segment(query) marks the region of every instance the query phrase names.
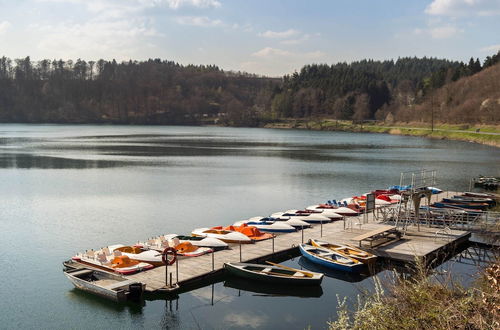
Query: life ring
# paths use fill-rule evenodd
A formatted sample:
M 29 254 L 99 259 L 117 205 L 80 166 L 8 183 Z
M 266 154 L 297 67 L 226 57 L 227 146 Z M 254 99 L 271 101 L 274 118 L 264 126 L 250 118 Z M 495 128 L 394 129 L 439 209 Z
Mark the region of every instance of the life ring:
M 163 263 L 167 265 L 171 265 L 175 263 L 177 254 L 175 249 L 171 247 L 166 247 L 162 253 L 162 259 Z M 172 255 L 172 258 L 170 259 L 169 260 L 168 255 Z

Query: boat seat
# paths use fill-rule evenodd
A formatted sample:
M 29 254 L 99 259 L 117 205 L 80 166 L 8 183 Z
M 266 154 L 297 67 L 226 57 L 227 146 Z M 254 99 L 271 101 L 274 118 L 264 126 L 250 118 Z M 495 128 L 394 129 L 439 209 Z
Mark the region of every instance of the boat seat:
M 106 247 L 102 249 L 102 251 L 106 256 L 110 256 L 111 254 L 111 253 L 108 247 Z
M 122 256 L 122 252 L 118 250 L 114 250 L 113 252 L 113 256 L 115 257 Z
M 97 255 L 97 261 L 98 261 L 102 264 L 108 263 L 108 260 L 105 254 L 106 253 L 100 253 L 98 254 Z
M 91 250 L 87 251 L 86 251 L 85 255 L 87 258 L 94 259 L 95 257 L 95 251 Z
M 119 288 L 130 285 L 130 284 L 137 283 L 136 281 L 132 280 L 124 280 L 126 281 L 121 281 L 111 284 L 104 286 L 103 287 L 110 290 L 118 289 Z

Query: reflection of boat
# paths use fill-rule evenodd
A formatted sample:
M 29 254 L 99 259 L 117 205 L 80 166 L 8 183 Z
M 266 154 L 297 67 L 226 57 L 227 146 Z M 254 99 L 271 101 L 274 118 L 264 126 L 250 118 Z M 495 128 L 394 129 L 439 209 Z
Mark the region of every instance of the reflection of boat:
M 75 287 L 82 290 L 117 302 L 121 302 L 130 299 L 138 299 L 141 297 L 144 290 L 144 285 L 135 281 L 127 279 L 121 276 L 98 270 L 92 269 L 83 268 L 79 269 L 73 269 L 64 271 L 64 273 L 69 280 L 73 283 Z
M 330 268 L 350 272 L 360 272 L 363 267 L 363 263 L 355 259 L 347 257 L 339 253 L 325 248 L 317 247 L 307 244 L 300 244 L 299 249 L 302 255 L 311 261 Z
M 244 263 L 225 263 L 224 268 L 231 274 L 251 280 L 255 280 L 279 284 L 300 285 L 319 285 L 323 279 L 323 274 L 308 271 L 304 271 L 280 265 L 272 264 L 274 265 L 267 265 Z
M 200 228 L 193 230 L 192 235 L 202 237 L 207 237 L 216 238 L 228 243 L 254 243 L 251 239 L 245 235 L 241 233 L 232 231 L 225 230 L 221 230 L 206 228 Z
M 244 223 L 239 226 L 228 226 L 223 228 L 222 226 L 216 227 L 211 228 L 213 229 L 226 230 L 239 232 L 247 236 L 251 239 L 255 241 L 259 241 L 273 238 L 275 235 L 268 233 L 264 233 L 254 226 L 250 226 L 245 223 Z
M 298 260 L 298 264 L 305 269 L 311 270 L 311 271 L 323 273 L 325 276 L 348 282 L 354 283 L 359 282 L 369 277 L 369 275 L 358 273 L 352 273 L 331 269 L 312 262 L 302 256 Z
M 353 258 L 363 263 L 367 264 L 375 262 L 377 257 L 375 255 L 352 246 L 330 243 L 315 239 L 311 239 L 310 242 L 312 246 L 316 246 L 325 248 L 333 251 L 338 252 L 348 257 Z
M 229 288 L 256 293 L 261 295 L 276 296 L 288 296 L 308 298 L 320 298 L 323 294 L 322 287 L 318 285 L 312 286 L 300 286 L 280 285 L 275 283 L 271 283 L 252 281 L 239 277 L 233 276 L 229 276 L 224 282 L 224 286 Z

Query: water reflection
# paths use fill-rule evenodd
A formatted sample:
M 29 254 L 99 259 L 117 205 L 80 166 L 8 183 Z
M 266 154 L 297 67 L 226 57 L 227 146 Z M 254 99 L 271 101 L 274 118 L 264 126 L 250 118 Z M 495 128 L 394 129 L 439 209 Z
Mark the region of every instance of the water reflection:
M 323 293 L 321 286 L 300 286 L 280 285 L 262 282 L 258 282 L 232 276 L 229 276 L 224 282 L 224 286 L 238 290 L 255 293 L 254 296 L 288 296 L 293 297 L 316 298 L 322 297 Z

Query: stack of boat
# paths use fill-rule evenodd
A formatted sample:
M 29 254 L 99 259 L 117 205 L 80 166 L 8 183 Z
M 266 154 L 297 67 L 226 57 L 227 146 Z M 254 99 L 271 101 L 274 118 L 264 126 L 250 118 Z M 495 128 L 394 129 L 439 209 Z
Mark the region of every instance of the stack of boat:
M 488 209 L 496 205 L 497 197 L 496 195 L 483 193 L 465 192 L 464 194 L 442 199 L 442 200 L 431 205 L 431 210 L 437 208 L 445 209 L 449 209 L 466 212 L 473 213 L 479 213 Z

